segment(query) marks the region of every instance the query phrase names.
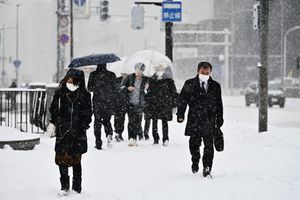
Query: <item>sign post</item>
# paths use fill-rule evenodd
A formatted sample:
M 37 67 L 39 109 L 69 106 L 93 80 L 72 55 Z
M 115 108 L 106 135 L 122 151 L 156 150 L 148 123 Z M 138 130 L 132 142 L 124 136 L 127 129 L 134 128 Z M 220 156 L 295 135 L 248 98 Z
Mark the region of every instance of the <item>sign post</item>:
M 169 57 L 170 60 L 173 61 L 173 32 L 172 34 L 173 26 L 173 22 L 180 22 L 182 17 L 181 6 L 181 2 L 177 1 L 163 1 L 162 4 L 162 21 L 166 22 L 165 25 L 166 40 L 165 41 L 165 53 L 167 57 Z
M 172 62 L 173 60 L 173 35 L 172 37 L 173 22 L 180 22 L 181 20 L 181 3 L 180 1 L 176 1 L 166 0 L 168 1 L 158 2 L 145 2 L 137 1 L 134 3 L 138 5 L 141 4 L 150 4 L 163 7 L 162 8 L 162 21 L 166 22 L 165 25 L 165 35 L 166 33 L 165 42 L 165 54 Z

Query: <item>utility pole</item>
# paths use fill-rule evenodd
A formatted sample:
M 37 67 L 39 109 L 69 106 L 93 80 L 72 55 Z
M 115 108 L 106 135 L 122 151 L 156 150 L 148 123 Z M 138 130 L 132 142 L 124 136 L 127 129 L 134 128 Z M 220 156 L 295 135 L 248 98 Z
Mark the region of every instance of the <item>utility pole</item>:
M 57 70 L 55 76 L 55 82 L 59 82 L 62 77 L 65 64 L 65 46 L 69 39 L 70 22 L 69 18 L 70 14 L 70 10 L 66 11 L 66 1 L 64 0 L 57 0 L 57 13 L 56 11 L 57 17 Z
M 70 60 L 74 59 L 73 58 L 73 0 L 70 0 Z
M 259 132 L 263 132 L 268 130 L 268 37 L 269 27 L 268 29 L 269 23 L 269 0 L 260 0 L 261 12 L 260 25 L 260 59 L 261 65 L 259 68 Z
M 173 35 L 172 31 L 173 27 L 173 22 L 166 22 L 165 25 L 165 54 L 172 62 L 173 60 Z
M 57 60 L 56 65 L 57 63 L 57 68 L 55 80 L 57 82 L 59 82 L 60 76 L 60 57 L 61 53 L 60 42 L 60 19 L 61 5 L 61 1 L 59 0 L 57 0 Z
M 1 73 L 2 79 L 2 87 L 4 87 L 5 81 L 5 74 L 6 76 L 5 67 L 5 26 L 3 23 L 2 36 L 2 69 Z

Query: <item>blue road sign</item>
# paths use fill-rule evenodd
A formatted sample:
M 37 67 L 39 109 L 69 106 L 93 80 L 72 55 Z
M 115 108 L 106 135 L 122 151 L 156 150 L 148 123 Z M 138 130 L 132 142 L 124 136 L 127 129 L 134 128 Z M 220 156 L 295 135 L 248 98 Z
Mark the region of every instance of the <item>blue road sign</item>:
M 163 1 L 162 4 L 162 21 L 167 22 L 180 22 L 182 17 L 182 3 L 179 1 Z
M 86 2 L 86 0 L 74 0 L 74 3 L 78 6 L 83 6 Z
M 18 69 L 20 67 L 21 63 L 21 61 L 19 60 L 14 60 L 13 63 L 16 69 L 17 68 Z

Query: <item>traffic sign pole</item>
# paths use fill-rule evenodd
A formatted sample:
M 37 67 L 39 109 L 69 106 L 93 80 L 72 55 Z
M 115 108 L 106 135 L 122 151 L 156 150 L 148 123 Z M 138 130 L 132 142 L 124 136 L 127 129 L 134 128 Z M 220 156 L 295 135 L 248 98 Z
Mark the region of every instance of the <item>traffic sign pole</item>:
M 134 3 L 138 5 L 141 4 L 149 4 L 159 6 L 163 7 L 162 8 L 162 21 L 166 22 L 165 25 L 165 54 L 172 62 L 173 60 L 173 22 L 177 22 L 181 21 L 181 2 L 179 1 L 172 1 L 168 0 L 170 1 L 156 2 L 147 2 L 137 1 Z

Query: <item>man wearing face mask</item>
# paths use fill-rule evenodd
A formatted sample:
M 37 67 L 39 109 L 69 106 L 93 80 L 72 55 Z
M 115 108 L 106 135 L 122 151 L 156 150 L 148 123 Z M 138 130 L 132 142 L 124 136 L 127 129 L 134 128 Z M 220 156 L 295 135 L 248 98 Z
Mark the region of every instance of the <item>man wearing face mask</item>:
M 185 132 L 185 136 L 190 136 L 189 143 L 189 147 L 192 158 L 192 164 L 191 168 L 193 173 L 197 173 L 199 169 L 200 151 L 201 142 L 203 141 L 204 147 L 202 160 L 203 168 L 203 177 L 211 177 L 211 173 L 214 154 L 214 146 L 213 144 L 215 131 L 223 125 L 223 108 L 220 84 L 211 78 L 212 65 L 207 62 L 200 62 L 197 69 L 197 76 L 186 81 L 181 91 L 179 101 L 177 113 L 177 120 L 180 124 L 184 121 L 185 113 L 187 106 L 189 106 L 188 117 Z

